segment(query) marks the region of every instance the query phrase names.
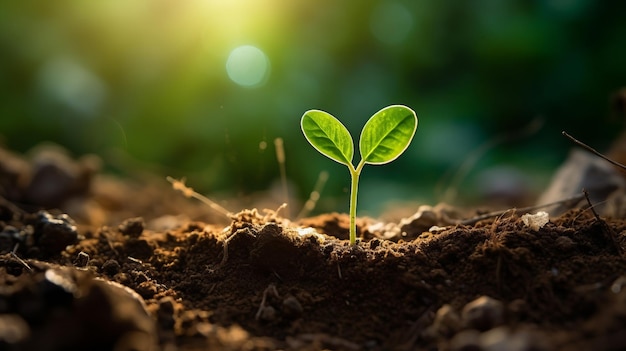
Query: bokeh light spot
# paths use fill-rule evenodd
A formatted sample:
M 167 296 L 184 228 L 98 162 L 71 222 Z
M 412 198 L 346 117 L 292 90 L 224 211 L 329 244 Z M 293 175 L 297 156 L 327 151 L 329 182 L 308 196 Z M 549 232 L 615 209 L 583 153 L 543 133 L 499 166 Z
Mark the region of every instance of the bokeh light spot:
M 374 36 L 380 41 L 387 44 L 398 44 L 404 41 L 407 37 L 413 25 L 413 16 L 405 6 L 396 2 L 383 2 L 373 10 L 370 20 L 370 28 Z
M 65 106 L 77 113 L 77 116 L 86 117 L 95 117 L 103 103 L 106 96 L 106 87 L 98 76 L 97 76 L 87 67 L 82 65 L 71 58 L 62 57 L 50 59 L 46 62 L 39 71 L 38 78 L 39 87 L 42 94 L 45 98 Z
M 262 50 L 254 46 L 248 45 L 238 47 L 231 51 L 226 63 L 226 70 L 229 77 L 232 81 L 239 85 L 247 87 L 254 87 L 262 85 L 267 79 L 269 75 L 270 62 L 268 58 Z

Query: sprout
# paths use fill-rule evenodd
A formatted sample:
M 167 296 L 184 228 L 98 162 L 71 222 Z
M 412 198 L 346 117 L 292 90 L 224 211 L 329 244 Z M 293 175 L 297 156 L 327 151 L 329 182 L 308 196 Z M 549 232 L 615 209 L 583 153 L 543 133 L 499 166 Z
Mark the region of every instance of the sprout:
M 310 110 L 304 113 L 301 120 L 301 127 L 305 137 L 314 148 L 327 157 L 348 167 L 351 175 L 350 216 L 350 241 L 352 245 L 356 244 L 356 211 L 358 184 L 359 177 L 364 164 L 382 165 L 393 161 L 405 151 L 414 136 L 418 122 L 416 113 L 408 107 L 400 105 L 393 105 L 384 108 L 373 115 L 364 126 L 360 136 L 359 145 L 361 160 L 355 168 L 352 163 L 354 151 L 353 140 L 349 132 L 341 122 L 327 112 L 316 110 Z

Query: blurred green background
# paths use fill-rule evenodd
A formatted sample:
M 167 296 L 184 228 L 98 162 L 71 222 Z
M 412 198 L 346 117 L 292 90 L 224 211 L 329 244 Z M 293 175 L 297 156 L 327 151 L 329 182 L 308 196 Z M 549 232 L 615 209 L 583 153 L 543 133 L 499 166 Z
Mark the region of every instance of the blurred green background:
M 389 104 L 405 104 L 417 111 L 420 126 L 410 147 L 396 162 L 383 166 L 367 166 L 362 173 L 359 213 L 377 215 L 391 200 L 436 203 L 449 185 L 458 193 L 446 201 L 483 203 L 497 196 L 520 202 L 531 202 L 573 145 L 559 134 L 564 129 L 602 151 L 621 130 L 623 121 L 611 117 L 609 99 L 626 81 L 626 2 L 581 0 L 525 1 L 482 0 L 469 2 L 409 0 L 404 1 L 254 0 L 188 0 L 26 1 L 3 1 L 0 6 L 0 131 L 5 147 L 22 152 L 45 140 L 64 145 L 74 154 L 97 153 L 112 170 L 130 173 L 139 169 L 188 179 L 189 186 L 221 200 L 280 189 L 279 168 L 274 150 L 274 138 L 284 138 L 290 194 L 301 201 L 307 197 L 322 169 L 331 174 L 315 212 L 348 210 L 348 170 L 317 153 L 303 138 L 298 121 L 305 110 L 323 109 L 341 119 L 356 138 L 369 116 Z M 452 175 L 475 158 L 457 178 Z

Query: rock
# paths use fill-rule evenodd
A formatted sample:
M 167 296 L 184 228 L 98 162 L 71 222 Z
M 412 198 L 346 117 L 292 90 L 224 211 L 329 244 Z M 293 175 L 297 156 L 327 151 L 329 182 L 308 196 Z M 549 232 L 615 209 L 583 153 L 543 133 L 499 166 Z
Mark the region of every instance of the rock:
M 466 327 L 476 329 L 482 331 L 488 330 L 503 323 L 504 323 L 504 306 L 502 302 L 487 296 L 482 296 L 465 305 L 462 311 L 462 318 Z
M 157 349 L 156 329 L 154 321 L 147 313 L 143 299 L 129 289 L 119 284 L 93 279 L 89 273 L 72 268 L 45 265 L 45 271 L 26 270 L 19 276 L 14 288 L 0 292 L 0 305 L 4 304 L 7 308 L 0 316 L 0 346 L 10 340 L 9 349 L 50 351 L 57 350 L 75 350 L 104 349 L 150 351 Z M 11 321 L 11 330 L 2 327 L 2 323 Z
M 36 216 L 34 228 L 35 243 L 41 251 L 46 255 L 52 255 L 60 253 L 68 246 L 76 243 L 78 239 L 78 234 L 76 224 L 67 214 L 53 215 L 46 211 L 39 211 Z
M 296 318 L 301 316 L 303 312 L 303 308 L 301 304 L 297 298 L 293 296 L 288 296 L 283 300 L 282 307 L 282 313 L 287 317 L 292 318 Z
M 451 305 L 446 304 L 439 308 L 436 312 L 434 321 L 432 325 L 433 332 L 436 336 L 441 337 L 448 338 L 453 335 L 462 328 L 463 323 L 457 311 L 453 309 Z
M 481 350 L 486 351 L 538 351 L 547 350 L 544 346 L 539 344 L 537 340 L 541 339 L 536 335 L 531 335 L 530 332 L 524 331 L 511 331 L 509 327 L 501 326 L 482 333 L 479 338 Z
M 101 168 L 101 161 L 97 156 L 87 155 L 77 161 L 71 159 L 66 150 L 56 145 L 42 145 L 33 149 L 31 177 L 24 195 L 28 202 L 50 208 L 57 207 L 72 196 L 83 195 L 88 192 L 93 175 Z
M 484 351 L 480 345 L 480 332 L 476 330 L 472 329 L 467 329 L 469 330 L 464 330 L 456 334 L 450 341 L 449 347 L 450 351 Z
M 626 188 L 626 179 L 608 162 L 584 150 L 576 149 L 571 152 L 567 159 L 561 166 L 555 174 L 548 188 L 538 199 L 537 204 L 541 205 L 559 201 L 581 194 L 581 189 L 587 189 L 592 204 L 598 204 L 595 208 L 600 213 L 605 214 L 605 209 L 608 205 L 603 203 L 609 196 L 617 190 Z M 572 203 L 566 203 L 555 206 L 549 208 L 549 212 L 552 217 L 560 214 L 576 205 L 581 199 Z
M 267 322 L 274 321 L 276 318 L 276 310 L 274 307 L 270 306 L 264 306 L 261 310 L 259 315 L 259 319 Z
M 89 262 L 89 255 L 86 253 L 82 251 L 80 251 L 77 255 L 77 256 L 73 263 L 77 267 L 86 267 Z

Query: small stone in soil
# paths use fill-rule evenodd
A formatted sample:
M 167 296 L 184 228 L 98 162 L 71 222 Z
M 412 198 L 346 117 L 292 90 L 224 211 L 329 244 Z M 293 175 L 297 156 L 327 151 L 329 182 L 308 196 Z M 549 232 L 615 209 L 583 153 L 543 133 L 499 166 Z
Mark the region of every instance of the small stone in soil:
M 293 318 L 301 316 L 303 312 L 303 308 L 301 304 L 296 297 L 292 296 L 288 296 L 283 300 L 283 304 L 282 311 L 285 316 Z
M 9 346 L 9 350 L 11 345 L 17 344 L 27 339 L 31 332 L 29 327 L 25 320 L 20 316 L 16 314 L 2 314 L 0 317 L 0 338 L 5 346 Z
M 77 228 L 73 220 L 68 215 L 64 214 L 54 216 L 46 211 L 41 211 L 37 213 L 35 229 L 35 237 L 37 245 L 47 254 L 55 254 L 60 252 L 68 246 L 77 242 L 78 238 Z
M 529 334 L 528 332 L 520 331 L 513 332 L 509 327 L 501 326 L 482 333 L 479 338 L 481 350 L 490 351 L 524 351 L 535 350 L 539 351 L 546 349 L 536 341 L 539 339 L 535 336 Z
M 464 330 L 458 333 L 450 340 L 450 344 L 449 346 L 451 351 L 482 351 L 482 347 L 480 345 L 480 332 L 474 329 L 467 329 L 469 330 Z
M 89 261 L 89 255 L 86 253 L 82 251 L 80 251 L 77 256 L 73 263 L 77 267 L 86 267 Z
M 462 312 L 462 318 L 467 327 L 474 328 L 483 331 L 488 330 L 496 326 L 501 325 L 504 321 L 504 306 L 502 302 L 487 296 L 482 296 L 465 305 Z
M 274 307 L 270 306 L 264 306 L 260 312 L 259 318 L 264 321 L 272 321 L 276 319 L 276 311 Z
M 457 312 L 453 309 L 451 305 L 445 304 L 436 312 L 435 319 L 432 326 L 434 334 L 441 337 L 449 337 L 453 335 L 462 328 L 462 322 L 460 317 Z

